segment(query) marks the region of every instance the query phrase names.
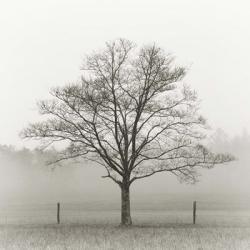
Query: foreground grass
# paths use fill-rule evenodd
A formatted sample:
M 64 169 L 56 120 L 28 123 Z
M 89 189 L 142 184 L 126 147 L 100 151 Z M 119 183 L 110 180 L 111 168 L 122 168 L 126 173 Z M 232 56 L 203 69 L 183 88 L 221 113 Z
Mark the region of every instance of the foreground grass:
M 63 225 L 32 225 L 22 226 L 12 225 L 0 227 L 0 249 L 16 249 L 20 250 L 23 249 L 73 249 L 89 249 L 93 250 L 98 249 L 112 249 L 116 250 L 133 249 L 184 249 L 204 249 L 221 249 L 233 249 L 237 250 L 242 249 L 250 249 L 250 227 L 222 227 L 218 226 L 214 227 L 210 226 L 195 226 L 186 224 L 178 225 L 134 226 L 130 228 L 124 228 L 112 225 L 79 225 L 65 224 Z

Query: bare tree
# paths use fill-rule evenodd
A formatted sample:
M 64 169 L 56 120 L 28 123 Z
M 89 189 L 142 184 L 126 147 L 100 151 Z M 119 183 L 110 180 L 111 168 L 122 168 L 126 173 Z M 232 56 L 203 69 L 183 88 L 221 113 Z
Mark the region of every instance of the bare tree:
M 175 67 L 173 57 L 154 45 L 137 49 L 135 45 L 129 41 L 122 39 L 107 43 L 105 49 L 87 56 L 83 67 L 84 73 L 80 82 L 63 87 L 54 88 L 51 92 L 53 99 L 39 102 L 39 110 L 42 115 L 49 115 L 48 119 L 32 124 L 21 133 L 24 138 L 32 138 L 44 140 L 48 145 L 60 141 L 67 141 L 68 143 L 64 150 L 59 154 L 55 162 L 78 157 L 83 157 L 103 166 L 107 171 L 105 178 L 109 178 L 121 187 L 121 225 L 132 225 L 130 213 L 130 185 L 137 180 L 162 172 L 167 172 L 175 175 L 181 180 L 194 183 L 197 179 L 197 169 L 202 168 L 210 168 L 217 164 L 233 161 L 233 156 L 222 154 L 213 154 L 201 144 L 205 136 L 205 121 L 197 112 L 197 95 L 187 86 L 183 85 L 181 81 L 186 73 L 185 67 Z

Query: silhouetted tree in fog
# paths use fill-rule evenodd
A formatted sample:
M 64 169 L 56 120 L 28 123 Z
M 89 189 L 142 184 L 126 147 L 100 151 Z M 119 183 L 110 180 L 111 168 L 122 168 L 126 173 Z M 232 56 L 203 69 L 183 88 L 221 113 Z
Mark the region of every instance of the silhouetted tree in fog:
M 132 223 L 130 213 L 130 185 L 137 180 L 159 173 L 168 172 L 187 182 L 195 182 L 197 178 L 197 169 L 202 168 L 210 168 L 217 164 L 233 161 L 233 156 L 222 154 L 213 154 L 202 145 L 201 141 L 205 135 L 205 121 L 197 112 L 197 98 L 195 92 L 181 82 L 186 73 L 186 68 L 175 66 L 172 56 L 164 53 L 162 49 L 156 46 L 145 46 L 138 50 L 130 41 L 121 39 L 106 44 L 105 50 L 96 52 L 87 57 L 83 66 L 84 74 L 80 82 L 63 87 L 54 88 L 51 92 L 53 99 L 39 102 L 38 106 L 41 115 L 48 115 L 48 120 L 32 124 L 21 132 L 24 138 L 33 138 L 42 140 L 49 145 L 55 142 L 68 141 L 67 147 L 58 156 L 55 162 L 78 157 L 83 157 L 103 166 L 108 174 L 103 178 L 109 178 L 121 187 L 121 225 L 128 225 Z

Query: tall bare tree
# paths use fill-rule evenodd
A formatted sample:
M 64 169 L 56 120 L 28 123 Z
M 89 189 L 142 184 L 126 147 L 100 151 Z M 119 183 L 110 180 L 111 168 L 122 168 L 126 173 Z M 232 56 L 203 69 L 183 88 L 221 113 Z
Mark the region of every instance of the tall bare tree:
M 195 182 L 197 178 L 197 169 L 202 168 L 210 168 L 215 165 L 231 161 L 234 157 L 224 154 L 213 154 L 200 143 L 205 138 L 205 120 L 197 113 L 197 95 L 187 86 L 183 85 L 181 81 L 186 73 L 186 68 L 174 66 L 173 56 L 164 53 L 162 49 L 156 46 L 145 46 L 138 50 L 131 41 L 120 39 L 113 42 L 106 43 L 105 49 L 87 56 L 83 66 L 84 74 L 78 83 L 56 88 L 51 91 L 52 99 L 38 102 L 40 114 L 49 116 L 46 120 L 32 124 L 21 133 L 24 138 L 31 138 L 40 139 L 49 144 L 60 141 L 67 141 L 68 143 L 64 150 L 59 154 L 55 162 L 78 157 L 83 157 L 103 166 L 107 172 L 105 178 L 109 178 L 121 187 L 121 225 L 128 225 L 132 224 L 130 212 L 130 185 L 137 180 L 151 176 L 157 173 L 168 172 L 187 182 Z

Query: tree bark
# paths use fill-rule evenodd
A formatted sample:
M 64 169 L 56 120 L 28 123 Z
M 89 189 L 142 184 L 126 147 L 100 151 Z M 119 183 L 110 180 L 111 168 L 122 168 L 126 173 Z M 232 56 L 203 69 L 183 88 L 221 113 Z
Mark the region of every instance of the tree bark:
M 121 225 L 124 226 L 128 226 L 132 225 L 132 222 L 130 212 L 130 194 L 129 185 L 123 184 L 121 187 Z

